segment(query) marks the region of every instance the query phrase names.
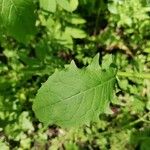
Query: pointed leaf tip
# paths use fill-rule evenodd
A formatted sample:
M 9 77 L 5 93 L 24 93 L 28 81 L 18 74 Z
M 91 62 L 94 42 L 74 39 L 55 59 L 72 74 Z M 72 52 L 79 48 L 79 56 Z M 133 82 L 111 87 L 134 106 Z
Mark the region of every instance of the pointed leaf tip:
M 78 67 L 76 65 L 73 59 L 70 64 L 71 67 L 76 68 Z
M 70 64 L 65 65 L 65 68 L 72 70 L 74 70 L 78 69 L 73 59 Z
M 89 66 L 93 68 L 97 68 L 100 67 L 99 62 L 99 57 L 100 57 L 99 53 L 97 54 L 96 54 L 92 60 L 91 64 Z
M 94 65 L 98 65 L 99 67 L 99 53 L 95 55 L 93 59 L 91 64 Z

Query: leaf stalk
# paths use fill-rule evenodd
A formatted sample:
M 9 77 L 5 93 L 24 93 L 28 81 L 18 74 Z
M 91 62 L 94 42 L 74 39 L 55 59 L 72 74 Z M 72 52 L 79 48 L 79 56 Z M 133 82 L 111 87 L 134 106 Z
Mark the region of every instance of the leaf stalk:
M 117 76 L 126 77 L 133 77 L 143 79 L 150 79 L 150 73 L 144 73 L 130 72 L 124 72 L 118 71 L 117 74 Z

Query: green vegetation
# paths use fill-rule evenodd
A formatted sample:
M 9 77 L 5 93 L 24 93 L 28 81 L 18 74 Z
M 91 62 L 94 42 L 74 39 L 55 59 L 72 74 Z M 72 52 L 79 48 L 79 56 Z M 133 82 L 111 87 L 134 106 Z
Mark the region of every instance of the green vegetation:
M 0 149 L 9 150 L 47 150 L 116 150 L 149 150 L 150 144 L 150 28 L 150 0 L 32 0 L 0 0 Z

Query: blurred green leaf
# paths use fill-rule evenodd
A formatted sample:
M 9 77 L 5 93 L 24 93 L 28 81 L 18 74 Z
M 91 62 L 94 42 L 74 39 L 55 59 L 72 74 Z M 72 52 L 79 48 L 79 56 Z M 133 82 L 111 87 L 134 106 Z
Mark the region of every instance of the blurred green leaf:
M 58 4 L 59 5 L 64 9 L 70 12 L 74 11 L 74 9 L 75 11 L 78 5 L 78 0 L 69 0 L 71 1 L 65 0 L 56 0 Z
M 56 0 L 40 0 L 40 7 L 45 10 L 48 11 L 53 12 L 53 14 L 56 10 Z
M 77 28 L 67 27 L 66 26 L 65 32 L 69 34 L 74 38 L 81 38 L 81 39 L 86 37 L 86 33 L 82 30 Z
M 36 17 L 34 10 L 35 10 L 35 6 L 32 1 L 28 0 L 11 0 L 3 1 L 5 0 L 0 0 L 0 13 L 1 11 L 0 17 L 0 21 L 2 25 L 8 34 L 12 36 L 19 41 L 25 43 L 29 41 L 32 35 L 33 36 L 35 33 L 36 29 L 35 25 Z

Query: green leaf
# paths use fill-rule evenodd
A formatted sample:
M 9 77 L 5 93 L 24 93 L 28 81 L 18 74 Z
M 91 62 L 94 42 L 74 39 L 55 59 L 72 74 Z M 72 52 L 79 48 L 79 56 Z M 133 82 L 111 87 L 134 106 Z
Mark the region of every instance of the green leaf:
M 113 62 L 113 58 L 112 54 L 108 54 L 104 56 L 103 59 L 102 68 L 105 69 L 109 68 L 109 67 Z
M 91 64 L 87 67 L 82 69 L 77 68 L 73 62 L 62 71 L 57 71 L 52 75 L 48 79 L 42 86 L 39 90 L 34 101 L 33 105 L 33 109 L 38 119 L 46 125 L 55 124 L 59 125 L 63 127 L 67 127 L 78 126 L 83 124 L 87 124 L 91 121 L 96 121 L 99 117 L 99 113 L 104 113 L 108 106 L 112 98 L 114 85 L 116 80 L 115 75 L 116 77 L 116 72 L 114 68 L 108 68 L 106 72 L 102 70 L 99 65 L 99 55 L 96 55 L 93 60 Z
M 66 10 L 67 11 L 71 12 L 75 10 L 76 10 L 76 9 L 78 5 L 78 0 L 69 0 L 71 1 L 65 0 L 56 0 L 59 6 Z
M 66 0 L 56 0 L 58 4 L 59 5 L 64 9 L 68 11 L 71 11 L 70 8 L 69 2 Z
M 70 0 L 70 7 L 71 11 L 73 11 L 77 9 L 79 2 L 78 4 L 78 0 Z
M 110 13 L 114 14 L 118 14 L 118 12 L 117 8 L 115 4 L 108 4 L 108 9 L 110 12 Z
M 0 21 L 3 27 L 4 28 L 5 28 L 7 33 L 11 36 L 15 38 L 17 40 L 21 42 L 25 43 L 30 39 L 32 35 L 34 35 L 36 29 L 35 26 L 36 17 L 34 13 L 35 8 L 33 2 L 34 1 L 28 0 L 0 0 Z
M 65 28 L 66 33 L 70 34 L 73 38 L 80 38 L 81 39 L 86 37 L 86 33 L 82 30 L 77 28 L 70 27 L 66 27 L 66 30 Z
M 67 142 L 64 144 L 65 149 L 68 150 L 79 150 L 78 146 L 73 142 L 71 141 Z
M 8 144 L 0 139 L 0 148 L 4 150 L 9 150 L 9 148 Z
M 53 14 L 56 10 L 56 0 L 40 0 L 40 7 L 45 10 L 48 11 L 53 12 Z
M 65 16 L 66 21 L 72 24 L 77 25 L 86 23 L 86 20 L 80 17 L 79 15 L 71 13 L 67 13 L 69 14 Z

